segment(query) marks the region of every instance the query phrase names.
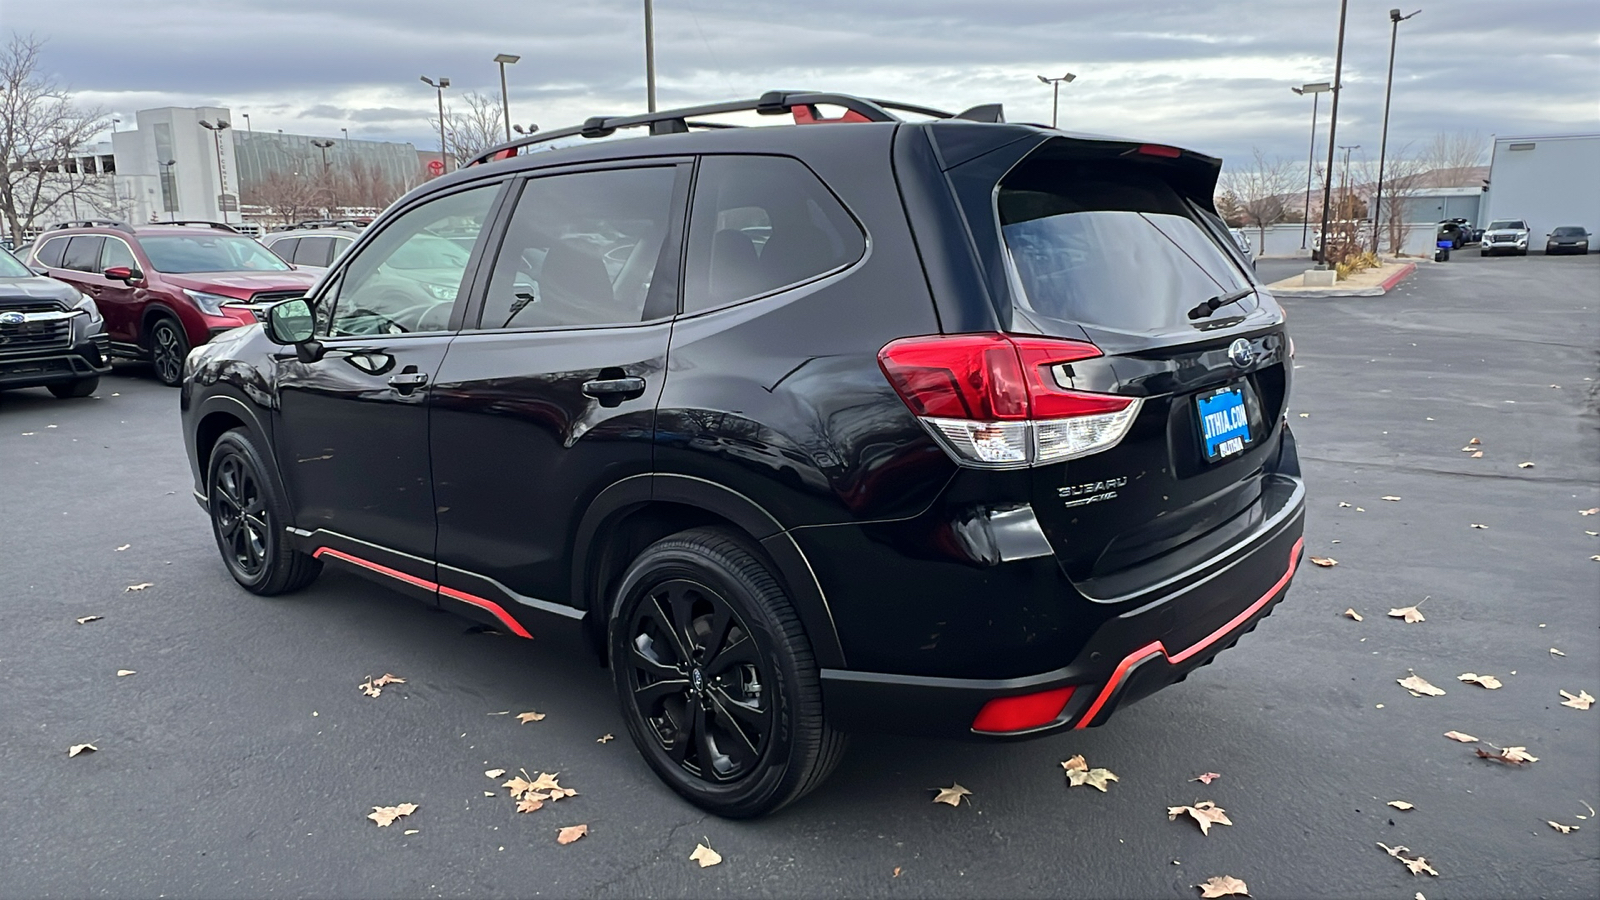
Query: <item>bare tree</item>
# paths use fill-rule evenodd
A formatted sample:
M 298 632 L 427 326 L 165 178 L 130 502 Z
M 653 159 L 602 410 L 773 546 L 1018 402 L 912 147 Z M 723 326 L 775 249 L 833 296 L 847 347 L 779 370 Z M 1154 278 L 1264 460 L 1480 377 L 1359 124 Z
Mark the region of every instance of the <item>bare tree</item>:
M 1481 165 L 1485 154 L 1486 141 L 1476 132 L 1439 132 L 1423 148 L 1419 156 L 1425 170 L 1429 170 L 1428 179 L 1434 187 L 1449 187 L 1465 184 L 1475 167 Z
M 288 224 L 308 218 L 311 213 L 319 213 L 328 201 L 327 186 L 310 174 L 275 172 L 244 190 L 241 203 L 262 208 L 270 215 Z
M 102 177 L 79 166 L 74 159 L 75 151 L 109 126 L 108 114 L 102 108 L 83 108 L 73 104 L 70 91 L 38 71 L 43 40 L 13 33 L 0 52 L 0 185 L 0 212 L 12 237 L 17 240 L 42 217 L 64 201 L 89 191 Z
M 1411 200 L 1424 185 L 1427 166 L 1421 157 L 1411 152 L 1411 145 L 1407 144 L 1386 159 L 1384 174 L 1379 243 L 1387 243 L 1389 254 L 1401 253 L 1412 230 L 1415 211 L 1411 207 Z
M 338 190 L 343 205 L 375 213 L 385 208 L 404 193 L 405 187 L 394 183 L 378 168 L 358 158 L 352 161 L 342 174 Z
M 446 115 L 447 145 L 457 167 L 468 164 L 485 150 L 505 142 L 505 127 L 500 103 L 497 99 L 469 91 L 462 98 L 466 104 L 465 111 L 449 110 Z
M 1223 196 L 1231 196 L 1242 224 L 1258 228 L 1258 246 L 1264 245 L 1264 228 L 1284 220 L 1288 212 L 1288 195 L 1293 192 L 1297 178 L 1293 163 L 1277 157 L 1269 159 L 1257 148 L 1253 148 L 1253 159 L 1246 165 L 1230 170 L 1225 165 L 1222 180 Z

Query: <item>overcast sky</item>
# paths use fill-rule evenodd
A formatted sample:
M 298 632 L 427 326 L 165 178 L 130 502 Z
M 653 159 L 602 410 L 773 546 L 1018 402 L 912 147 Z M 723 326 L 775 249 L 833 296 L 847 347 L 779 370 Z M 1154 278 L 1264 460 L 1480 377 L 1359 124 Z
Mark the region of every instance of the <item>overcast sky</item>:
M 808 88 L 893 98 L 956 110 L 983 102 L 1003 102 L 1010 121 L 1049 121 L 1051 91 L 1034 77 L 1074 72 L 1079 79 L 1061 90 L 1062 127 L 1172 143 L 1237 160 L 1258 146 L 1269 155 L 1305 159 L 1311 109 L 1289 86 L 1333 79 L 1338 0 L 1144 0 L 1135 4 L 1091 0 L 656 0 L 655 9 L 659 95 L 662 107 L 752 96 L 771 88 Z M 250 116 L 253 129 L 378 139 L 434 146 L 435 95 L 417 76 L 450 76 L 449 96 L 472 90 L 498 97 L 497 52 L 523 56 L 508 72 L 512 121 L 549 128 L 578 123 L 588 115 L 644 111 L 643 0 L 2 0 L 4 28 L 48 38 L 44 64 L 56 78 L 129 121 L 134 110 L 156 106 L 222 105 Z M 1600 1 L 1456 0 L 1431 5 L 1401 26 L 1390 147 L 1423 142 L 1439 131 L 1527 134 L 1600 130 Z M 1356 156 L 1377 155 L 1389 37 L 1389 0 L 1351 0 L 1338 143 L 1362 145 Z

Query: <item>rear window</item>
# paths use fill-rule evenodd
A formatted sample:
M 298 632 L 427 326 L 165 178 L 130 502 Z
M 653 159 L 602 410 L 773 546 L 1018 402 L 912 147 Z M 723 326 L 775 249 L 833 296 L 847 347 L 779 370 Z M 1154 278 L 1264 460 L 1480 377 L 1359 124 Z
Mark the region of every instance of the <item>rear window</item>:
M 1223 245 L 1228 239 L 1219 220 L 1184 200 L 1169 184 L 1137 165 L 1091 161 L 1042 160 L 1021 165 L 1001 183 L 997 199 L 1002 233 L 1020 283 L 1020 303 L 1039 317 L 1132 333 L 1164 332 L 1191 324 L 1186 312 L 1206 300 L 1253 287 L 1236 257 Z M 1219 311 L 1219 319 L 1254 307 L 1253 295 Z

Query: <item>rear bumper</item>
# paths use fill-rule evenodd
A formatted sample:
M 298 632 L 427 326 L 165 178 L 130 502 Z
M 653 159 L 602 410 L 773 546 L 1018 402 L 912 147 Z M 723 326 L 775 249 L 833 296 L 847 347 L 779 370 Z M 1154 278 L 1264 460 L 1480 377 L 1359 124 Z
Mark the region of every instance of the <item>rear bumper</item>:
M 103 333 L 79 343 L 72 348 L 11 357 L 0 354 L 0 389 L 28 388 L 75 381 L 100 375 L 110 371 L 107 346 Z
M 822 673 L 825 705 L 830 722 L 845 731 L 878 731 L 948 737 L 1017 739 L 1103 724 L 1116 709 L 1180 680 L 1253 629 L 1286 594 L 1303 550 L 1304 492 L 1300 479 L 1280 474 L 1278 487 L 1289 492 L 1278 512 L 1222 561 L 1195 577 L 1177 579 L 1157 596 L 1141 598 L 1126 612 L 1105 621 L 1068 665 L 1034 675 L 1002 679 L 967 679 L 825 669 Z M 1055 721 L 1019 732 L 979 732 L 971 726 L 988 701 L 1068 687 L 1075 688 Z

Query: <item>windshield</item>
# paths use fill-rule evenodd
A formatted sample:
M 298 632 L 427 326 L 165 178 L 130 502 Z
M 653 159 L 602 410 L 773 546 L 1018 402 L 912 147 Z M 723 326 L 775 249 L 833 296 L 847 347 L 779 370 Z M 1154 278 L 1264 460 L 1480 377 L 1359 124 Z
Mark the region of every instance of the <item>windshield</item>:
M 178 274 L 241 271 L 290 271 L 291 267 L 253 239 L 242 236 L 201 232 L 196 234 L 141 236 L 140 242 L 153 268 L 160 273 Z
M 8 251 L 0 250 L 0 277 L 14 278 L 23 277 L 31 277 L 34 273 L 19 261 Z
M 1002 183 L 998 197 L 1002 234 L 1009 250 L 1029 309 L 1048 318 L 1134 333 L 1156 333 L 1189 326 L 1188 310 L 1209 299 L 1250 289 L 1252 285 L 1224 244 L 1220 221 L 1209 228 L 1167 182 L 1136 168 L 1103 163 L 1067 164 L 1052 162 L 1020 167 Z M 1253 308 L 1255 301 L 1245 298 L 1234 310 Z
M 1581 227 L 1569 226 L 1556 227 L 1553 234 L 1557 236 L 1581 236 L 1586 233 Z
M 1489 230 L 1524 230 L 1526 227 L 1523 221 L 1519 220 L 1497 220 L 1490 223 Z

